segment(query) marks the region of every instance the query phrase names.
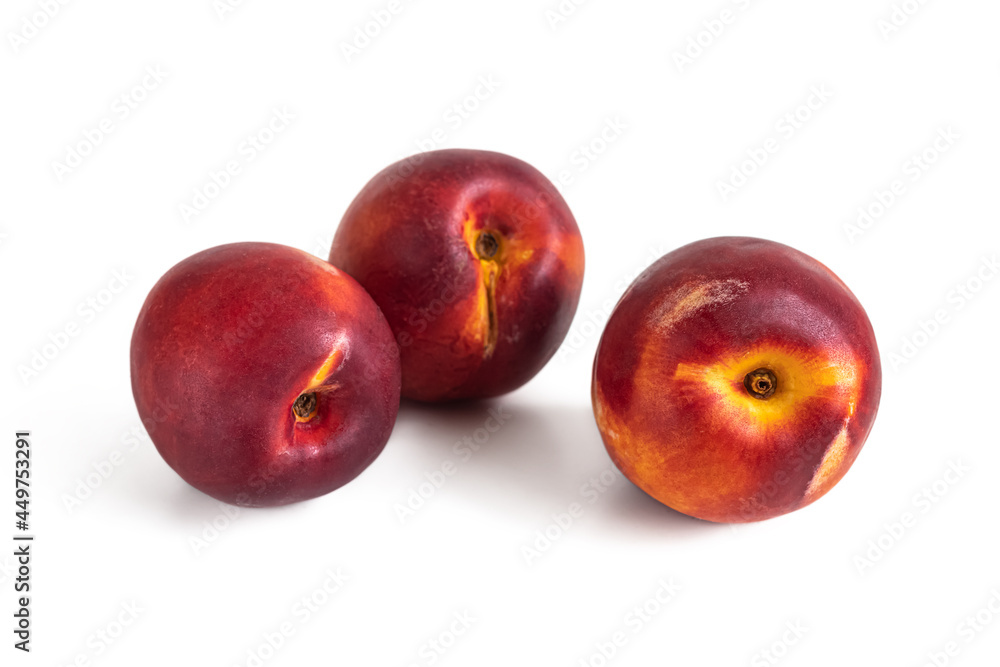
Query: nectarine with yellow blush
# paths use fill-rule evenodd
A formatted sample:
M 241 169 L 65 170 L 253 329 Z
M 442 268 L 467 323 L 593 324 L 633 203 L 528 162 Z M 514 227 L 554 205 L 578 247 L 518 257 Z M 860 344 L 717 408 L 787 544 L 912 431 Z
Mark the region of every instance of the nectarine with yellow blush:
M 755 238 L 725 237 L 694 242 L 662 257 L 635 281 L 614 309 L 600 342 L 593 369 L 592 398 L 597 424 L 613 461 L 631 481 L 659 501 L 685 514 L 716 522 L 748 522 L 770 518 L 804 507 L 826 494 L 850 468 L 864 444 L 875 419 L 881 392 L 881 367 L 874 331 L 862 306 L 846 285 L 821 263 L 785 245 Z
M 552 183 L 527 163 L 500 153 L 470 150 L 431 151 L 392 165 L 369 181 L 351 204 L 337 230 L 328 260 L 357 280 L 379 305 L 400 344 L 403 396 L 428 402 L 491 397 L 509 392 L 530 380 L 553 356 L 568 331 L 579 300 L 584 270 L 584 251 L 580 232 L 569 208 Z

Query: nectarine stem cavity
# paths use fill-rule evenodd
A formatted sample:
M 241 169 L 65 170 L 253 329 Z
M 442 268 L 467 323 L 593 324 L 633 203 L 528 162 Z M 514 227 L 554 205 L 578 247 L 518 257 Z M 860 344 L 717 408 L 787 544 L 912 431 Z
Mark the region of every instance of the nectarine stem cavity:
M 317 399 L 315 393 L 307 393 L 299 395 L 293 406 L 293 411 L 299 421 L 307 421 L 315 414 L 317 406 Z
M 493 234 L 487 231 L 479 233 L 476 242 L 476 253 L 481 260 L 493 260 L 499 249 L 499 242 Z
M 773 372 L 765 368 L 760 368 L 749 373 L 745 376 L 743 384 L 749 394 L 755 398 L 763 400 L 770 398 L 776 391 L 778 382 L 777 377 Z

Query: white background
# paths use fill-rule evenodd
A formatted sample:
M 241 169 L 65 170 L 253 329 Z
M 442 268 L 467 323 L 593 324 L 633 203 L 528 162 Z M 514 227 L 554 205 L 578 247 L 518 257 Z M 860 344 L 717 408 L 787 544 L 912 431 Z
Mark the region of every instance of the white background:
M 0 21 L 0 292 L 4 316 L 2 540 L 14 532 L 13 453 L 15 429 L 33 431 L 33 653 L 12 649 L 12 547 L 1 548 L 3 664 L 200 665 L 267 665 L 923 665 L 955 641 L 947 665 L 994 665 L 1000 651 L 1000 594 L 996 418 L 1000 283 L 985 263 L 1000 250 L 996 189 L 1000 107 L 1000 6 L 990 1 L 905 3 L 913 15 L 890 33 L 891 0 L 654 2 L 591 0 L 557 23 L 549 13 L 559 2 L 406 0 L 385 28 L 349 59 L 343 51 L 383 2 L 248 1 L 221 16 L 211 0 L 163 3 L 98 0 L 65 3 L 45 22 L 33 0 L 5 0 Z M 128 348 L 133 322 L 150 287 L 172 264 L 211 245 L 250 240 L 286 243 L 325 257 L 337 222 L 356 192 L 383 166 L 428 146 L 496 149 L 527 160 L 557 181 L 579 220 L 588 255 L 584 292 L 569 344 L 527 387 L 489 404 L 436 410 L 405 404 L 385 453 L 351 485 L 314 502 L 229 516 L 222 505 L 184 485 L 143 437 L 130 392 Z M 759 236 L 790 244 L 833 268 L 865 304 L 878 336 L 885 374 L 880 414 L 864 452 L 839 486 L 813 506 L 782 518 L 735 528 L 696 521 L 666 509 L 620 478 L 596 495 L 582 486 L 610 467 L 591 414 L 589 372 L 607 306 L 654 257 L 699 238 L 731 234 Z M 242 170 L 199 214 L 186 220 L 180 209 L 232 158 Z M 459 467 L 407 522 L 395 509 L 448 459 Z M 477 453 L 463 462 L 452 445 L 479 429 L 497 405 L 512 417 Z M 251 160 L 239 147 L 284 107 L 296 118 Z M 114 129 L 68 174 L 55 167 L 107 117 Z M 584 512 L 535 559 L 524 552 L 575 501 Z M 847 229 L 897 178 L 905 190 L 866 229 Z M 755 173 L 725 198 L 718 188 L 736 168 Z M 763 166 L 741 165 L 771 138 L 777 147 Z M 287 622 L 294 632 L 275 652 L 264 641 Z M 598 649 L 620 631 L 627 642 L 608 661 Z M 338 567 L 350 579 L 329 596 L 321 586 Z M 456 613 L 475 619 L 461 637 L 449 636 Z M 662 580 L 680 587 L 669 603 L 654 602 Z M 707 45 L 686 64 L 677 60 L 691 39 Z M 21 376 L 43 350 L 50 357 L 36 375 Z M 943 154 L 933 150 L 936 135 L 957 134 Z M 325 601 L 306 617 L 300 599 Z M 651 613 L 640 623 L 632 609 L 648 603 Z M 166 77 L 158 84 L 144 72 L 159 67 Z M 58 334 L 73 323 L 79 333 L 66 341 Z M 912 169 L 926 149 L 934 164 Z M 965 620 L 983 610 L 978 632 Z M 122 94 L 135 101 L 124 119 Z M 140 608 L 132 622 L 122 605 Z M 86 300 L 104 299 L 99 314 Z

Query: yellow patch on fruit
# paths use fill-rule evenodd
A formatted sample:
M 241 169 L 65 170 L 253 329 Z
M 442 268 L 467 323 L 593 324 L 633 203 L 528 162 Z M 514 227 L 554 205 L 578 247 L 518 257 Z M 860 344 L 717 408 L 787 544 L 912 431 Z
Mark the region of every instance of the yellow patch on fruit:
M 806 401 L 816 398 L 854 403 L 858 392 L 858 378 L 851 364 L 842 360 L 816 356 L 813 351 L 807 352 L 771 345 L 762 344 L 740 355 L 724 359 L 712 365 L 678 364 L 674 377 L 676 383 L 691 383 L 699 389 L 698 394 L 715 396 L 720 409 L 713 414 L 715 418 L 742 425 L 750 431 L 762 434 L 773 428 L 781 428 L 781 424 L 798 416 L 798 410 Z M 767 369 L 777 377 L 777 387 L 773 394 L 764 400 L 749 393 L 744 385 L 745 376 L 759 369 Z
M 293 406 L 292 410 L 296 423 L 305 423 L 311 421 L 316 415 L 318 411 L 318 403 L 317 394 L 332 391 L 338 388 L 339 384 L 329 382 L 331 376 L 341 365 L 345 357 L 342 344 L 338 341 L 304 390 L 301 391 Z
M 338 345 L 332 350 L 310 382 L 309 386 L 305 391 L 318 391 L 327 380 L 334 370 L 338 368 L 344 357 L 342 347 Z
M 478 259 L 480 272 L 479 277 L 480 288 L 477 293 L 477 305 L 475 314 L 466 325 L 465 334 L 475 334 L 468 339 L 475 340 L 482 340 L 484 359 L 490 358 L 495 350 L 498 337 L 498 329 L 496 295 L 496 287 L 506 252 L 507 241 L 498 231 L 481 229 L 473 212 L 467 210 L 463 228 L 463 237 L 474 258 Z M 484 245 L 482 237 L 488 233 L 490 243 Z M 485 249 L 492 251 L 486 254 Z

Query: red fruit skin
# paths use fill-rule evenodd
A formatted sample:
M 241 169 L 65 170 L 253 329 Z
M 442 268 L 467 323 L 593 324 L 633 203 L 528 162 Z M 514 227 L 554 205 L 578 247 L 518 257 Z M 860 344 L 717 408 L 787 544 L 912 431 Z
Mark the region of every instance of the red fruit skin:
M 349 482 L 372 463 L 385 446 L 397 414 L 400 395 L 400 371 L 397 346 L 379 308 L 353 279 L 325 262 L 299 250 L 267 243 L 240 243 L 210 248 L 178 263 L 157 282 L 140 311 L 131 342 L 131 379 L 136 405 L 151 438 L 165 461 L 188 483 L 214 498 L 239 506 L 277 506 L 321 496 Z M 303 422 L 292 411 L 298 397 L 309 390 L 317 396 L 315 416 Z
M 379 304 L 400 344 L 404 396 L 423 402 L 492 397 L 514 390 L 536 375 L 557 350 L 568 331 L 579 300 L 584 268 L 583 242 L 574 217 L 554 186 L 535 168 L 510 156 L 486 151 L 442 150 L 423 154 L 388 167 L 369 182 L 351 204 L 338 228 L 329 261 L 357 279 Z M 475 249 L 477 234 L 485 230 L 497 235 L 501 246 L 494 265 L 483 261 Z M 488 296 L 490 266 L 496 269 L 495 295 L 492 308 Z M 495 344 L 490 352 L 490 309 L 495 313 Z
M 594 364 L 592 394 L 596 420 L 613 461 L 629 479 L 658 500 L 683 513 L 715 522 L 738 523 L 767 519 L 801 508 L 822 496 L 840 480 L 858 456 L 876 417 L 881 391 L 881 366 L 874 332 L 862 305 L 840 279 L 813 258 L 782 244 L 754 238 L 724 237 L 694 242 L 662 257 L 634 282 L 613 311 L 599 345 Z M 777 369 L 778 389 L 766 402 L 751 396 L 742 383 L 745 375 L 761 367 Z

